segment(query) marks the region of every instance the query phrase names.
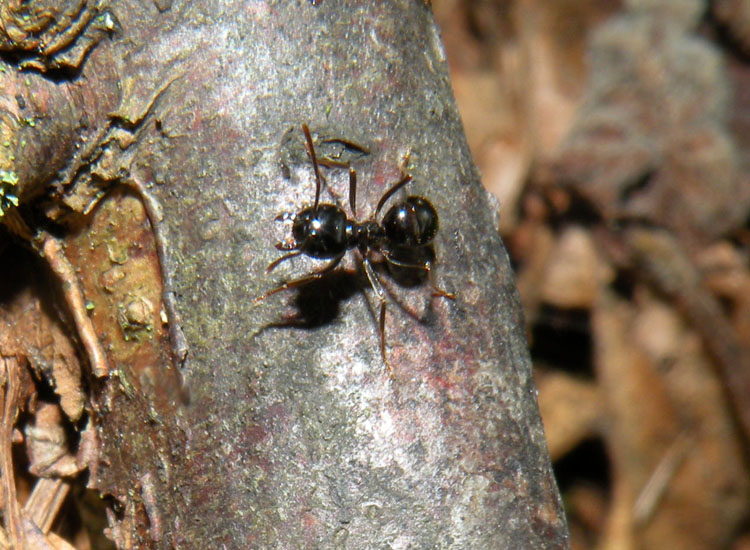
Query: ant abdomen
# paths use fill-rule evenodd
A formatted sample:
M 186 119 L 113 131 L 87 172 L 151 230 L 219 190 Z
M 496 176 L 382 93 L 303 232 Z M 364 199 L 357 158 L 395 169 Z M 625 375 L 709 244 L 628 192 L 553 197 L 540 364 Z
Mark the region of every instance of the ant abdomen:
M 430 244 L 438 231 L 438 214 L 430 202 L 420 196 L 409 196 L 404 201 L 393 206 L 384 216 L 382 223 L 387 239 L 391 247 L 396 248 L 400 247 L 411 248 L 424 246 Z

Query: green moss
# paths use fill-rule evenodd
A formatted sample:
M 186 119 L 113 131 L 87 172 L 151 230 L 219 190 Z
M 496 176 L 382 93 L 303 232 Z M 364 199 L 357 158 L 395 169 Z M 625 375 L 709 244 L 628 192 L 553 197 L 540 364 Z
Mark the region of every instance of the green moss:
M 17 192 L 17 188 L 19 181 L 17 174 L 13 171 L 4 170 L 0 169 L 0 219 L 8 209 L 18 206 L 19 202 Z

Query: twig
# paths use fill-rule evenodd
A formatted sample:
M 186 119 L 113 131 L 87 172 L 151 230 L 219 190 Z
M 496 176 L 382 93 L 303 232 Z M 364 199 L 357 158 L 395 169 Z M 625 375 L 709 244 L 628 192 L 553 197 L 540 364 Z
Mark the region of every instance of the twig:
M 668 486 L 685 457 L 688 449 L 688 439 L 687 434 L 682 432 L 667 450 L 636 498 L 633 507 L 633 516 L 635 525 L 645 525 L 652 516 L 659 502 L 665 493 Z
M 3 515 L 5 528 L 10 540 L 11 548 L 22 549 L 26 548 L 23 524 L 21 513 L 17 500 L 11 444 L 13 429 L 18 411 L 19 384 L 18 377 L 19 364 L 15 357 L 0 357 L 0 378 L 4 383 L 5 391 L 0 393 L 3 414 L 2 425 L 2 434 L 0 434 L 0 466 L 2 470 L 2 485 L 5 498 L 5 507 Z
M 43 533 L 47 535 L 70 489 L 70 483 L 61 479 L 48 479 L 42 478 L 37 480 L 36 484 L 24 507 L 24 513 L 27 518 L 34 522 Z
M 65 256 L 61 242 L 50 235 L 42 232 L 37 239 L 41 242 L 40 248 L 51 269 L 61 281 L 63 294 L 71 313 L 79 335 L 88 356 L 94 375 L 100 379 L 109 375 L 109 368 L 104 353 L 86 309 L 84 299 L 74 269 Z

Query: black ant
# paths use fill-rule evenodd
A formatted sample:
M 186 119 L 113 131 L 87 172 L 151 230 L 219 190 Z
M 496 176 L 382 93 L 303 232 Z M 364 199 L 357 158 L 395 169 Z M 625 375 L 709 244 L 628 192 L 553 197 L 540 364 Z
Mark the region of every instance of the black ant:
M 379 252 L 388 264 L 401 268 L 420 269 L 431 274 L 431 262 L 423 259 L 425 249 L 430 246 L 438 230 L 438 213 L 427 199 L 417 196 L 411 196 L 389 208 L 379 224 L 375 219 L 389 198 L 413 179 L 407 173 L 384 193 L 377 204 L 373 217 L 363 222 L 348 218 L 341 206 L 320 202 L 321 187 L 324 180 L 319 165 L 349 168 L 349 202 L 352 214 L 356 216 L 355 204 L 357 180 L 355 170 L 346 164 L 326 159 L 317 158 L 309 128 L 303 123 L 306 152 L 312 163 L 315 175 L 316 193 L 313 205 L 304 208 L 292 216 L 286 213 L 276 217 L 276 221 L 292 219 L 292 241 L 276 243 L 276 249 L 289 252 L 267 265 L 266 274 L 270 272 L 283 262 L 299 255 L 306 255 L 316 259 L 326 259 L 331 261 L 321 269 L 300 278 L 285 282 L 255 299 L 256 304 L 278 292 L 303 285 L 318 279 L 336 268 L 348 250 L 355 248 L 359 250 L 367 279 L 380 301 L 379 329 L 381 354 L 389 375 L 392 371 L 385 352 L 385 328 L 386 294 L 369 258 L 372 252 Z M 453 295 L 433 285 L 433 295 L 453 299 Z

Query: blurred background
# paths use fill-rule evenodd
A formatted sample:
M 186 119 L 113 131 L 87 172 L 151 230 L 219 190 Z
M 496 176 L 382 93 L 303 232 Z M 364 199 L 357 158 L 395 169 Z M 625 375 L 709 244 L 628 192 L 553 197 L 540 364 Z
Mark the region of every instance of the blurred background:
M 433 0 L 433 9 L 442 30 L 456 96 L 471 148 L 485 185 L 500 201 L 500 231 L 515 268 L 524 308 L 548 444 L 569 518 L 573 549 L 750 550 L 748 462 L 750 422 L 750 0 Z

